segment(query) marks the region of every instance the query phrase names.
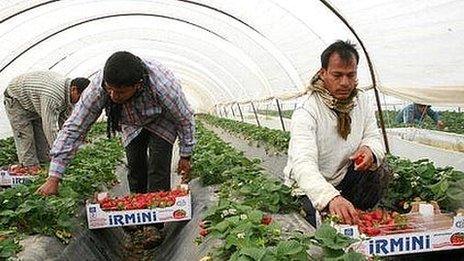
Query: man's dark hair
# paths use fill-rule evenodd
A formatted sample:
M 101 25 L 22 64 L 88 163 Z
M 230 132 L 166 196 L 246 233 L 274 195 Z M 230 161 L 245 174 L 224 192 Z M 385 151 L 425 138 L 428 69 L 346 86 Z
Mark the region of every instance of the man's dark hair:
M 351 43 L 348 39 L 347 41 L 338 40 L 325 49 L 321 55 L 321 62 L 322 68 L 326 69 L 328 68 L 329 60 L 330 56 L 334 53 L 337 53 L 344 62 L 348 63 L 353 57 L 354 56 L 356 60 L 356 64 L 360 63 L 359 62 L 359 55 L 356 49 L 356 45 Z
M 416 106 L 420 106 L 427 107 L 427 108 L 431 107 L 431 105 L 420 103 L 412 103 Z
M 107 83 L 116 87 L 129 86 L 142 82 L 145 86 L 149 84 L 149 75 L 148 70 L 144 62 L 137 56 L 125 51 L 120 51 L 111 55 L 106 62 L 104 67 L 102 84 Z M 121 117 L 122 105 L 114 103 L 109 97 L 105 107 L 107 118 L 107 135 L 109 139 L 116 131 L 120 131 L 121 129 L 119 122 Z
M 106 62 L 104 67 L 103 76 L 104 81 L 109 84 L 117 87 L 120 86 L 129 86 L 137 83 L 143 80 L 146 69 L 142 62 L 140 58 L 126 51 L 120 51 L 111 55 Z
M 87 88 L 87 87 L 90 83 L 90 80 L 86 78 L 80 77 L 73 79 L 70 84 L 72 86 L 76 86 L 80 94 L 81 93 Z

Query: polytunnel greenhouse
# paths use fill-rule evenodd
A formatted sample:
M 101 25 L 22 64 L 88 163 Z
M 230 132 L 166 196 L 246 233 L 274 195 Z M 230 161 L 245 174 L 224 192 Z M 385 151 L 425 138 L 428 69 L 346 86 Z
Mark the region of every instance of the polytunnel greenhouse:
M 261 0 L 235 1 L 195 0 L 4 0 L 0 2 L 0 198 L 0 260 L 424 260 L 464 260 L 464 111 L 464 50 L 464 1 L 448 0 L 421 1 Z

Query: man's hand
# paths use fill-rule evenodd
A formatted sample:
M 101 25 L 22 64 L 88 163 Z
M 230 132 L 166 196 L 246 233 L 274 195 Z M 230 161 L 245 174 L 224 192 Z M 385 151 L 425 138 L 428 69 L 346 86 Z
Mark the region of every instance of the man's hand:
M 370 148 L 366 146 L 361 146 L 349 159 L 354 161 L 354 170 L 359 171 L 365 171 L 371 168 L 374 163 L 374 157 L 372 152 Z
M 182 178 L 181 183 L 188 183 L 190 179 L 191 165 L 190 158 L 187 158 L 181 157 L 178 164 L 178 168 L 177 171 L 179 175 L 182 175 Z
M 439 130 L 445 129 L 444 128 L 445 126 L 443 121 L 439 120 L 438 122 L 437 120 L 437 125 L 436 125 Z
M 37 189 L 36 193 L 40 195 L 47 196 L 54 195 L 58 194 L 58 191 L 60 179 L 56 177 L 50 176 L 42 186 Z
M 341 197 L 340 195 L 335 197 L 330 201 L 328 206 L 330 214 L 339 216 L 343 221 L 344 223 L 349 224 L 355 224 L 359 221 L 358 216 L 358 214 L 355 209 L 351 202 L 350 202 L 342 196 Z

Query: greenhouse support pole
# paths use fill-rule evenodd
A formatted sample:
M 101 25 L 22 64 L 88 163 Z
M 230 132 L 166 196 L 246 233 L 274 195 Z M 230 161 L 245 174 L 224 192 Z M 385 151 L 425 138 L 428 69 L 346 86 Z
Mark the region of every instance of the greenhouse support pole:
M 254 105 L 252 101 L 251 104 L 255 117 L 257 124 L 259 127 L 261 126 L 259 121 L 257 113 Z
M 217 110 L 218 111 L 221 118 L 223 117 L 221 109 L 218 107 Z
M 382 111 L 381 106 L 379 94 L 377 88 L 377 84 L 374 71 L 372 62 L 370 57 L 363 43 L 363 42 L 357 34 L 354 29 L 342 15 L 326 0 L 320 0 L 323 4 L 339 18 L 348 28 L 353 34 L 359 43 L 365 55 L 368 65 L 372 81 L 372 85 L 376 99 L 377 107 L 379 115 L 380 123 L 384 141 L 386 151 L 389 155 L 390 152 L 388 140 L 385 128 L 385 125 Z
M 233 108 L 233 104 L 231 104 L 231 109 L 233 117 L 235 118 L 235 113 Z
M 384 119 L 382 111 L 381 104 L 378 91 L 375 85 L 373 87 L 376 99 L 376 102 L 379 116 L 382 133 L 385 145 L 386 151 L 389 155 L 390 152 L 388 140 L 386 132 Z M 372 70 L 371 73 L 373 73 Z
M 279 115 L 283 131 L 286 131 L 282 115 L 280 104 L 278 99 L 276 97 L 276 102 Z
M 244 122 L 244 120 L 241 108 L 238 102 L 237 105 L 241 119 L 242 122 Z
M 228 118 L 227 108 L 225 106 L 223 107 L 224 113 L 226 118 Z

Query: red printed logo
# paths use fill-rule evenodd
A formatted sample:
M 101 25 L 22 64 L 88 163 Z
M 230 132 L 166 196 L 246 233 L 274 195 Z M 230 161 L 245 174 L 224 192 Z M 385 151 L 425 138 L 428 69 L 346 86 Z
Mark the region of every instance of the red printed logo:
M 464 245 L 464 233 L 460 232 L 461 233 L 457 233 L 453 234 L 450 238 L 450 241 L 453 246 L 460 246 Z

